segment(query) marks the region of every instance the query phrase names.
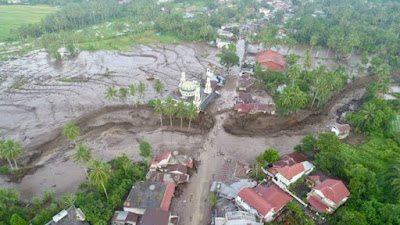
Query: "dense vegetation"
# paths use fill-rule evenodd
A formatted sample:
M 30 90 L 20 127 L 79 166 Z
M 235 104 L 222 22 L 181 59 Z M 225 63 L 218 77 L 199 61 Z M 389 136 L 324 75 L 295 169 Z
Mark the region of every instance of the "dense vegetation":
M 400 142 L 398 133 L 394 133 L 390 126 L 395 115 L 399 113 L 399 100 L 387 101 L 377 98 L 371 93 L 374 90 L 373 85 L 369 89 L 365 102 L 359 110 L 349 114 L 347 117 L 348 122 L 354 127 L 356 131 L 365 133 L 368 137 L 366 141 L 360 146 L 353 146 L 343 143 L 334 134 L 320 134 L 317 139 L 311 136 L 305 137 L 299 146 L 296 146 L 296 150 L 307 154 L 314 153 L 313 161 L 319 169 L 325 172 L 336 176 L 346 182 L 352 195 L 346 204 L 340 208 L 334 215 L 327 217 L 332 224 L 356 224 L 360 225 L 375 224 L 400 224 Z
M 15 225 L 26 224 L 41 225 L 45 224 L 51 220 L 53 216 L 63 209 L 67 208 L 73 205 L 80 207 L 85 214 L 87 221 L 93 224 L 107 224 L 111 218 L 115 209 L 121 207 L 124 200 L 132 186 L 136 180 L 144 179 L 146 171 L 146 164 L 134 164 L 125 156 L 121 156 L 107 164 L 110 168 L 110 178 L 107 183 L 106 190 L 108 193 L 108 199 L 104 194 L 103 190 L 92 184 L 84 183 L 80 186 L 80 190 L 76 195 L 68 194 L 55 198 L 52 197 L 52 191 L 45 192 L 42 199 L 36 197 L 29 201 L 24 201 L 19 198 L 19 194 L 14 190 L 0 189 L 0 225 Z
M 297 43 L 308 44 L 312 46 L 322 46 L 334 50 L 337 56 L 341 58 L 347 58 L 355 52 L 363 53 L 376 54 L 380 57 L 388 61 L 391 66 L 399 66 L 400 46 L 399 32 L 400 16 L 400 2 L 391 0 L 387 1 L 377 0 L 372 0 L 368 1 L 360 0 L 349 1 L 345 0 L 331 1 L 321 0 L 309 3 L 300 8 L 296 15 L 296 19 L 290 22 L 287 26 L 291 32 L 289 34 Z M 323 14 L 314 14 L 316 10 L 322 10 Z

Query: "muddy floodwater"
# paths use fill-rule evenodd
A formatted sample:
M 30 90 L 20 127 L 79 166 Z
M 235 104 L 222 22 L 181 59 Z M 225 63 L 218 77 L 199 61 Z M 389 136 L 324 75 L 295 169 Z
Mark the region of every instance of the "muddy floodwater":
M 239 159 L 245 163 L 252 163 L 255 156 L 265 149 L 274 148 L 282 154 L 293 152 L 293 148 L 306 134 L 326 131 L 328 126 L 337 120 L 337 109 L 352 100 L 361 98 L 368 83 L 373 82 L 373 78 L 365 78 L 353 84 L 336 96 L 322 110 L 307 109 L 294 117 L 262 116 L 247 121 L 240 118 L 230 110 L 235 96 L 238 68 L 233 68 L 225 86 L 218 90 L 221 96 L 211 104 L 206 113 L 193 122 L 193 129 L 179 129 L 180 120 L 173 120 L 174 128 L 160 127 L 159 117 L 147 106 L 135 106 L 136 101 L 145 102 L 151 99 L 164 97 L 177 88 L 181 72 L 185 71 L 188 78 L 205 79 L 207 64 L 212 63 L 219 67 L 218 50 L 201 44 L 159 45 L 139 46 L 125 52 L 100 51 L 94 52 L 81 52 L 76 58 L 59 61 L 52 61 L 45 52 L 37 51 L 13 60 L 0 62 L 0 134 L 2 138 L 14 139 L 24 145 L 25 153 L 18 162 L 36 168 L 20 179 L 11 182 L 8 177 L 0 176 L 0 187 L 5 188 L 16 188 L 25 200 L 40 195 L 46 190 L 53 189 L 56 195 L 77 191 L 79 184 L 86 181 L 83 167 L 73 162 L 70 156 L 74 153 L 73 145 L 61 135 L 61 126 L 71 120 L 81 128 L 82 136 L 76 141 L 85 143 L 92 149 L 94 158 L 102 158 L 107 161 L 124 154 L 134 161 L 140 161 L 138 142 L 145 140 L 152 144 L 152 155 L 177 150 L 199 161 L 198 172 L 193 175 L 179 197 L 174 198 L 171 211 L 181 217 L 180 224 L 206 224 L 209 219 L 209 205 L 205 202 L 212 179 L 226 159 Z M 143 96 L 137 95 L 122 101 L 118 100 L 110 101 L 105 99 L 105 91 L 108 86 L 124 87 L 142 82 L 147 86 Z M 156 93 L 152 87 L 153 81 L 147 79 L 150 74 L 164 83 L 165 90 L 161 95 Z M 242 59 L 245 49 L 244 40 L 239 40 L 237 49 Z M 273 99 L 265 93 L 257 96 L 261 101 L 269 101 Z M 244 123 L 249 126 L 241 127 Z

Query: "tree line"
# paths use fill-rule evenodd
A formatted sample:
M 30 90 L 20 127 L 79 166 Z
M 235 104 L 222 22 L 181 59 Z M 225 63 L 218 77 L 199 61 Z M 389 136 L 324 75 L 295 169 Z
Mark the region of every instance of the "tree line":
M 198 116 L 198 110 L 196 105 L 192 102 L 188 103 L 182 100 L 178 101 L 174 100 L 170 95 L 164 100 L 159 99 L 151 100 L 148 104 L 154 109 L 155 113 L 159 115 L 161 127 L 163 126 L 163 116 L 167 116 L 170 121 L 170 127 L 173 127 L 172 118 L 175 117 L 180 119 L 180 127 L 183 128 L 183 119 L 189 120 L 188 125 L 188 129 L 190 129 L 192 120 Z
M 335 55 L 340 58 L 347 58 L 353 54 L 357 49 L 360 52 L 375 53 L 380 57 L 386 60 L 392 66 L 399 66 L 400 46 L 399 31 L 400 18 L 399 14 L 400 8 L 400 3 L 397 1 L 382 1 L 378 0 L 366 1 L 361 0 L 349 1 L 344 0 L 332 1 L 319 0 L 305 5 L 299 9 L 295 19 L 289 22 L 287 26 L 289 29 L 288 35 L 297 42 L 303 44 L 326 47 L 335 51 Z M 313 16 L 313 12 L 317 9 L 321 10 L 326 14 L 322 16 Z

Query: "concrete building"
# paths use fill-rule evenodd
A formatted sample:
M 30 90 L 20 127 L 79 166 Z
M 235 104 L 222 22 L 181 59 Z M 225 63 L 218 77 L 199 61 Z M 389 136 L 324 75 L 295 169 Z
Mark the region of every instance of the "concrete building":
M 350 194 L 350 193 L 342 181 L 333 179 L 326 179 L 321 183 L 315 186 L 307 196 L 308 203 L 315 209 L 320 212 L 330 214 L 332 213 L 343 204 L 346 202 Z

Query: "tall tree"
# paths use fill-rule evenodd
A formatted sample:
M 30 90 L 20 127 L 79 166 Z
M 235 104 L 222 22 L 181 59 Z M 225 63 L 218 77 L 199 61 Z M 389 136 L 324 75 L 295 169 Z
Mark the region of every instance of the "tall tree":
M 111 166 L 108 164 L 99 159 L 93 159 L 89 167 L 90 169 L 89 175 L 88 173 L 89 182 L 100 189 L 102 188 L 104 192 L 107 199 L 108 199 L 108 195 L 106 187 L 111 176 L 110 170 Z
M 136 95 L 137 87 L 133 84 L 131 85 L 129 85 L 128 88 L 131 96 L 134 97 Z
M 311 54 L 310 50 L 307 50 L 305 54 L 304 64 L 303 65 L 304 69 L 308 70 L 310 69 L 312 65 L 311 58 Z
M 221 58 L 220 63 L 226 67 L 229 72 L 230 68 L 236 65 L 239 66 L 239 57 L 234 53 L 229 51 L 223 54 L 222 54 Z
M 292 80 L 292 86 L 293 88 L 296 79 L 300 76 L 301 70 L 300 66 L 296 65 L 292 65 L 294 66 L 289 67 L 287 75 L 288 75 L 288 78 Z
M 123 87 L 120 87 L 119 92 L 119 96 L 122 101 L 125 102 L 126 98 L 128 97 L 129 93 L 128 89 Z
M 195 104 L 193 102 L 188 106 L 187 110 L 187 114 L 186 116 L 189 120 L 188 129 L 190 129 L 191 125 L 191 121 L 197 117 L 198 116 L 198 112 L 197 110 L 198 110 Z
M 0 153 L 2 157 L 3 158 L 7 159 L 7 160 L 10 165 L 11 169 L 18 169 L 18 166 L 16 161 L 23 153 L 24 152 L 22 146 L 18 143 L 14 141 L 9 139 L 10 140 L 2 140 L 0 144 L 1 144 L 0 148 L 1 152 Z M 11 160 L 13 160 L 14 164 L 14 166 L 12 165 Z
M 169 116 L 170 120 L 170 125 L 172 128 L 172 118 L 175 114 L 176 113 L 176 109 L 175 102 L 171 96 L 168 96 L 164 103 L 164 111 L 167 116 Z
M 117 90 L 113 87 L 109 87 L 106 89 L 105 98 L 108 100 L 112 100 L 116 98 L 117 94 Z
M 156 79 L 153 85 L 154 90 L 157 92 L 157 93 L 162 95 L 162 94 L 164 90 L 164 86 L 162 82 L 158 79 Z
M 74 162 L 78 163 L 82 163 L 84 166 L 84 170 L 87 177 L 87 171 L 85 167 L 88 164 L 92 157 L 92 153 L 88 146 L 87 146 L 84 144 L 81 143 L 76 146 L 76 151 L 74 155 L 72 157 Z
M 163 121 L 162 117 L 165 112 L 165 108 L 163 103 L 161 99 L 157 99 L 151 102 L 151 106 L 152 106 L 156 114 L 158 114 L 160 118 L 161 128 L 163 125 Z
M 65 124 L 62 129 L 62 135 L 66 137 L 69 141 L 73 141 L 76 146 L 76 140 L 80 135 L 80 131 L 79 127 L 78 127 L 74 124 L 71 122 L 69 122 Z
M 142 82 L 140 82 L 137 88 L 137 90 L 139 93 L 142 99 L 143 99 L 143 96 L 146 89 L 145 84 Z
M 176 114 L 180 119 L 180 126 L 182 129 L 183 125 L 183 119 L 186 115 L 188 110 L 186 109 L 188 108 L 184 101 L 180 100 L 182 101 L 179 101 L 176 107 Z
M 294 86 L 296 87 L 289 87 L 285 88 L 284 92 L 278 97 L 277 102 L 277 106 L 281 113 L 285 115 L 289 113 L 294 112 L 303 107 L 307 105 L 308 98 L 306 94 L 300 90 L 298 86 Z

